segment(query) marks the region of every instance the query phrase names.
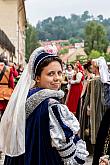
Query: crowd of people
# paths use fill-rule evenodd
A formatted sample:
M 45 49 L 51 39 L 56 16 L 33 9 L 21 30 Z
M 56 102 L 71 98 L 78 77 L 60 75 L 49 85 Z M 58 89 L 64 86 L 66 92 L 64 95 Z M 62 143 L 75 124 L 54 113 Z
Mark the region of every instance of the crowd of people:
M 80 137 L 84 140 L 86 141 L 87 146 L 87 150 L 88 150 L 90 155 L 94 155 L 93 158 L 93 165 L 98 165 L 99 163 L 100 157 L 103 155 L 110 155 L 110 114 L 109 116 L 110 110 L 110 72 L 104 57 L 99 57 L 99 58 L 88 61 L 82 66 L 78 60 L 71 68 L 71 70 L 69 73 L 68 67 L 69 63 L 65 69 L 65 78 L 70 86 L 69 87 L 65 101 L 65 103 L 71 112 L 74 113 L 80 124 Z M 70 75 L 71 73 L 72 77 L 68 79 L 68 75 Z M 74 68 L 72 73 L 72 67 Z
M 77 61 L 73 64 L 64 64 L 57 54 L 57 50 L 50 46 L 38 47 L 31 55 L 28 63 L 24 70 L 22 65 L 16 68 L 14 64 L 7 65 L 7 68 L 11 68 L 9 71 L 9 78 L 7 82 L 8 88 L 12 88 L 11 93 L 6 102 L 3 111 L 0 126 L 0 149 L 5 155 L 4 165 L 77 165 L 85 164 L 88 155 L 93 155 L 93 165 L 109 165 L 110 147 L 110 75 L 108 67 L 104 57 L 100 57 L 96 59 L 87 62 L 81 65 L 80 61 Z M 4 78 L 0 76 L 0 82 L 2 86 L 4 82 Z M 10 79 L 13 79 L 14 85 L 9 85 Z M 1 99 L 0 101 L 0 107 L 1 105 Z
M 1 119 L 1 118 L 6 108 L 8 102 L 15 87 L 15 84 L 16 86 L 18 80 L 19 80 L 21 73 L 21 65 L 16 65 L 16 64 L 12 62 L 8 62 L 8 61 L 7 57 L 3 54 L 1 54 L 0 57 L 0 121 Z M 23 68 L 22 66 L 22 70 L 23 72 Z

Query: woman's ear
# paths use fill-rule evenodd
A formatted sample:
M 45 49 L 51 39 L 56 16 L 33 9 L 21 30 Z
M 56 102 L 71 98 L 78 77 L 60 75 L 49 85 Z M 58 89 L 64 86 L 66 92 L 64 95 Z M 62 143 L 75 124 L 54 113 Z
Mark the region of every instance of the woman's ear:
M 35 80 L 38 84 L 40 81 L 40 80 L 39 76 L 36 76 Z

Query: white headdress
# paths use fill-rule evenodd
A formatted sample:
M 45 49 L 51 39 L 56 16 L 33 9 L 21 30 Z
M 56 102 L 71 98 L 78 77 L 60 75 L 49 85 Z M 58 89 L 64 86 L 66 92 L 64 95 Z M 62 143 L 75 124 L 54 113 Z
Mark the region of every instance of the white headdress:
M 109 78 L 110 73 L 109 73 L 107 64 L 105 59 L 103 58 L 105 57 L 100 57 L 96 59 L 93 59 L 93 61 L 97 64 L 95 65 L 99 67 L 99 71 L 102 83 L 103 82 L 104 83 L 108 83 L 110 80 L 110 76 Z
M 29 89 L 31 86 L 32 82 L 35 77 L 35 72 L 37 67 L 39 63 L 40 62 L 47 57 L 52 56 L 56 56 L 56 53 L 52 46 L 45 46 L 47 47 L 42 47 L 38 48 L 34 51 L 30 57 L 29 63 L 28 64 L 24 70 L 11 96 L 5 111 L 2 117 L 0 125 L 0 150 L 4 152 L 4 154 L 11 156 L 17 156 L 22 154 L 25 153 L 25 104 L 27 96 Z M 48 54 L 46 54 L 46 55 L 40 58 L 39 58 L 40 56 L 43 52 Z M 38 57 L 39 59 L 38 58 L 37 63 L 36 60 Z M 35 63 L 35 61 L 36 62 L 36 66 Z

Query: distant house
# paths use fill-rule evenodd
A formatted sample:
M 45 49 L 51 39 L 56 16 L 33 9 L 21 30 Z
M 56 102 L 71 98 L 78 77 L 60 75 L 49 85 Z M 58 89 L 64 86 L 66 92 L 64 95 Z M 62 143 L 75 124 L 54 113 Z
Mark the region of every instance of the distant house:
M 14 46 L 15 48 L 15 52 L 13 56 L 13 61 L 17 63 L 24 63 L 25 61 L 25 36 L 26 18 L 26 14 L 25 9 L 24 0 L 0 0 L 0 28 L 2 29 L 9 39 Z
M 84 48 L 84 42 L 80 42 L 82 43 L 75 43 L 74 46 L 76 49 L 80 48 Z
M 63 62 L 67 63 L 68 61 L 70 63 L 76 60 L 77 60 L 78 57 L 85 57 L 86 59 L 87 56 L 84 50 L 84 48 L 76 48 L 78 49 L 74 48 L 70 48 L 72 49 L 69 49 L 69 53 L 64 55 L 62 55 L 60 56 Z

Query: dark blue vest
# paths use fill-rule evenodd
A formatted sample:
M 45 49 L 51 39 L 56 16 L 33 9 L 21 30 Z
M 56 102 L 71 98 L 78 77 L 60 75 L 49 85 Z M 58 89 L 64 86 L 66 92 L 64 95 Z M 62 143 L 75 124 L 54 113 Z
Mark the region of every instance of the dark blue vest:
M 34 110 L 27 119 L 26 122 L 26 139 L 25 143 L 26 147 L 26 153 L 17 157 L 10 158 L 9 156 L 6 156 L 4 165 L 63 165 L 63 163 L 62 163 L 59 155 L 56 149 L 51 147 L 51 141 L 49 125 L 49 120 L 48 103 L 48 99 L 46 99 L 37 107 Z M 31 91 L 28 96 L 35 92 Z

